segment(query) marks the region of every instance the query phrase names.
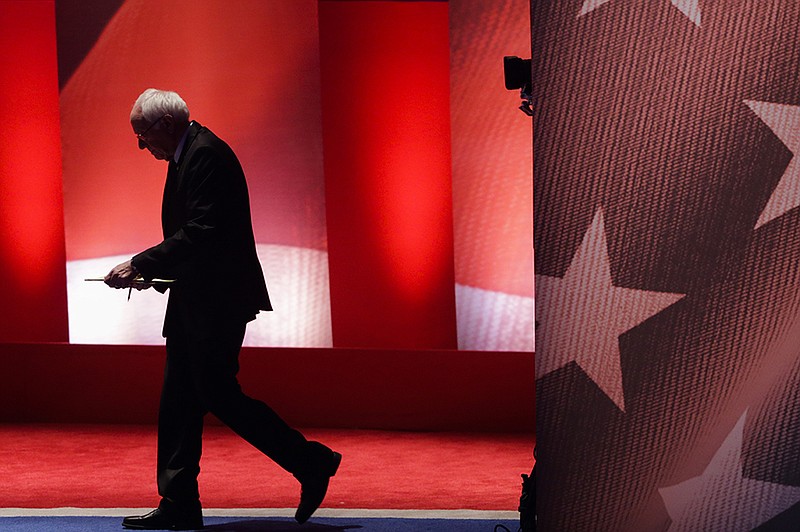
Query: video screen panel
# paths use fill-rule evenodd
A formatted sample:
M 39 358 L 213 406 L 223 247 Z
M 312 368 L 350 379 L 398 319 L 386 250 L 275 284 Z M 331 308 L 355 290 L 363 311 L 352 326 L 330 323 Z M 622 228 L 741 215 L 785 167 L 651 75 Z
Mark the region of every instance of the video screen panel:
M 520 90 L 509 91 L 504 88 L 504 55 L 530 59 L 530 3 L 526 0 L 451 0 L 449 4 L 451 55 L 451 105 L 454 233 L 458 345 L 461 350 L 534 351 L 534 342 L 532 119 L 517 108 L 521 104 Z
M 237 154 L 247 175 L 258 252 L 276 310 L 262 314 L 249 325 L 245 345 L 324 347 L 331 345 L 330 304 L 327 262 L 320 106 L 317 0 L 174 0 L 169 2 L 60 0 L 56 1 L 58 42 L 70 341 L 74 343 L 129 344 L 159 344 L 166 297 L 152 290 L 133 293 L 129 303 L 126 291 L 116 291 L 83 279 L 105 275 L 113 266 L 161 241 L 160 206 L 167 165 L 138 149 L 129 121 L 131 106 L 142 90 L 151 87 L 177 91 L 187 102 L 191 116 L 228 142 Z
M 128 303 L 126 293 L 83 280 L 104 275 L 115 265 L 161 241 L 160 206 L 167 165 L 138 150 L 128 119 L 133 100 L 148 86 L 178 91 L 187 101 L 192 117 L 227 141 L 240 158 L 248 179 L 257 247 L 275 308 L 249 325 L 245 345 L 330 348 L 332 340 L 322 141 L 318 0 L 174 0 L 166 3 L 141 0 L 56 0 L 70 342 L 77 343 L 118 344 L 159 344 L 166 297 L 153 291 L 135 292 Z M 519 94 L 503 88 L 503 55 L 530 56 L 529 3 L 523 0 L 450 0 L 449 5 L 451 56 L 451 115 L 455 289 L 459 349 L 533 352 L 533 292 L 531 119 L 518 110 Z

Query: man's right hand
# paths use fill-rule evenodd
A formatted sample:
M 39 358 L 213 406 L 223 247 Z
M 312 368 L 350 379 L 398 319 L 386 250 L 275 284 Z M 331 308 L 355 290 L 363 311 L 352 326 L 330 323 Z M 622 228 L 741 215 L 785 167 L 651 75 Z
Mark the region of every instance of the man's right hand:
M 124 288 L 133 287 L 140 290 L 148 287 L 142 285 L 140 282 L 138 287 L 136 280 L 138 272 L 133 266 L 130 260 L 129 260 L 114 267 L 104 278 L 104 282 L 109 286 L 115 288 Z

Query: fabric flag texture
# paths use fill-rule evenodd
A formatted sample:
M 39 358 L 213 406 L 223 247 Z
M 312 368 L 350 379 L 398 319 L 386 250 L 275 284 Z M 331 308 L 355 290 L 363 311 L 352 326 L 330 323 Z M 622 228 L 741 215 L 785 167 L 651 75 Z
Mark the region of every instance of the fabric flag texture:
M 797 1 L 627 0 L 533 0 L 532 5 L 534 117 L 534 226 L 536 311 L 537 493 L 540 531 L 758 531 L 800 529 L 800 5 Z

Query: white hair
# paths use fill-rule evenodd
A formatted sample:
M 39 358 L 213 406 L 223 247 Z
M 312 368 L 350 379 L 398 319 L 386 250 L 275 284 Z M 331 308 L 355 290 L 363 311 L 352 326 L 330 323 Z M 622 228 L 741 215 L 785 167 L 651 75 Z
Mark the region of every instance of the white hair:
M 147 121 L 151 123 L 163 116 L 167 114 L 171 115 L 177 122 L 188 122 L 189 118 L 189 110 L 187 104 L 176 92 L 160 90 L 153 88 L 148 88 L 139 96 L 133 106 L 131 113 L 131 120 L 140 115 L 139 110 L 141 110 L 141 116 Z

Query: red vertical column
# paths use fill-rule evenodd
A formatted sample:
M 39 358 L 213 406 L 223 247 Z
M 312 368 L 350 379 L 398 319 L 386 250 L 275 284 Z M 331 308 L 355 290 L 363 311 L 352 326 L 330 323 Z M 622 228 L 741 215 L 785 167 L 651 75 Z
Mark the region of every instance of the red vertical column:
M 0 128 L 0 301 L 4 302 L 0 321 L 0 342 L 68 341 L 68 336 L 59 114 L 54 0 L 5 0 L 0 3 L 0 113 L 3 122 Z M 104 117 L 87 117 L 87 127 Z M 97 146 L 98 154 L 102 153 L 102 146 Z
M 334 346 L 383 348 L 442 349 L 456 348 L 450 143 L 448 7 L 446 2 L 324 1 L 319 2 L 324 159 L 333 336 Z

